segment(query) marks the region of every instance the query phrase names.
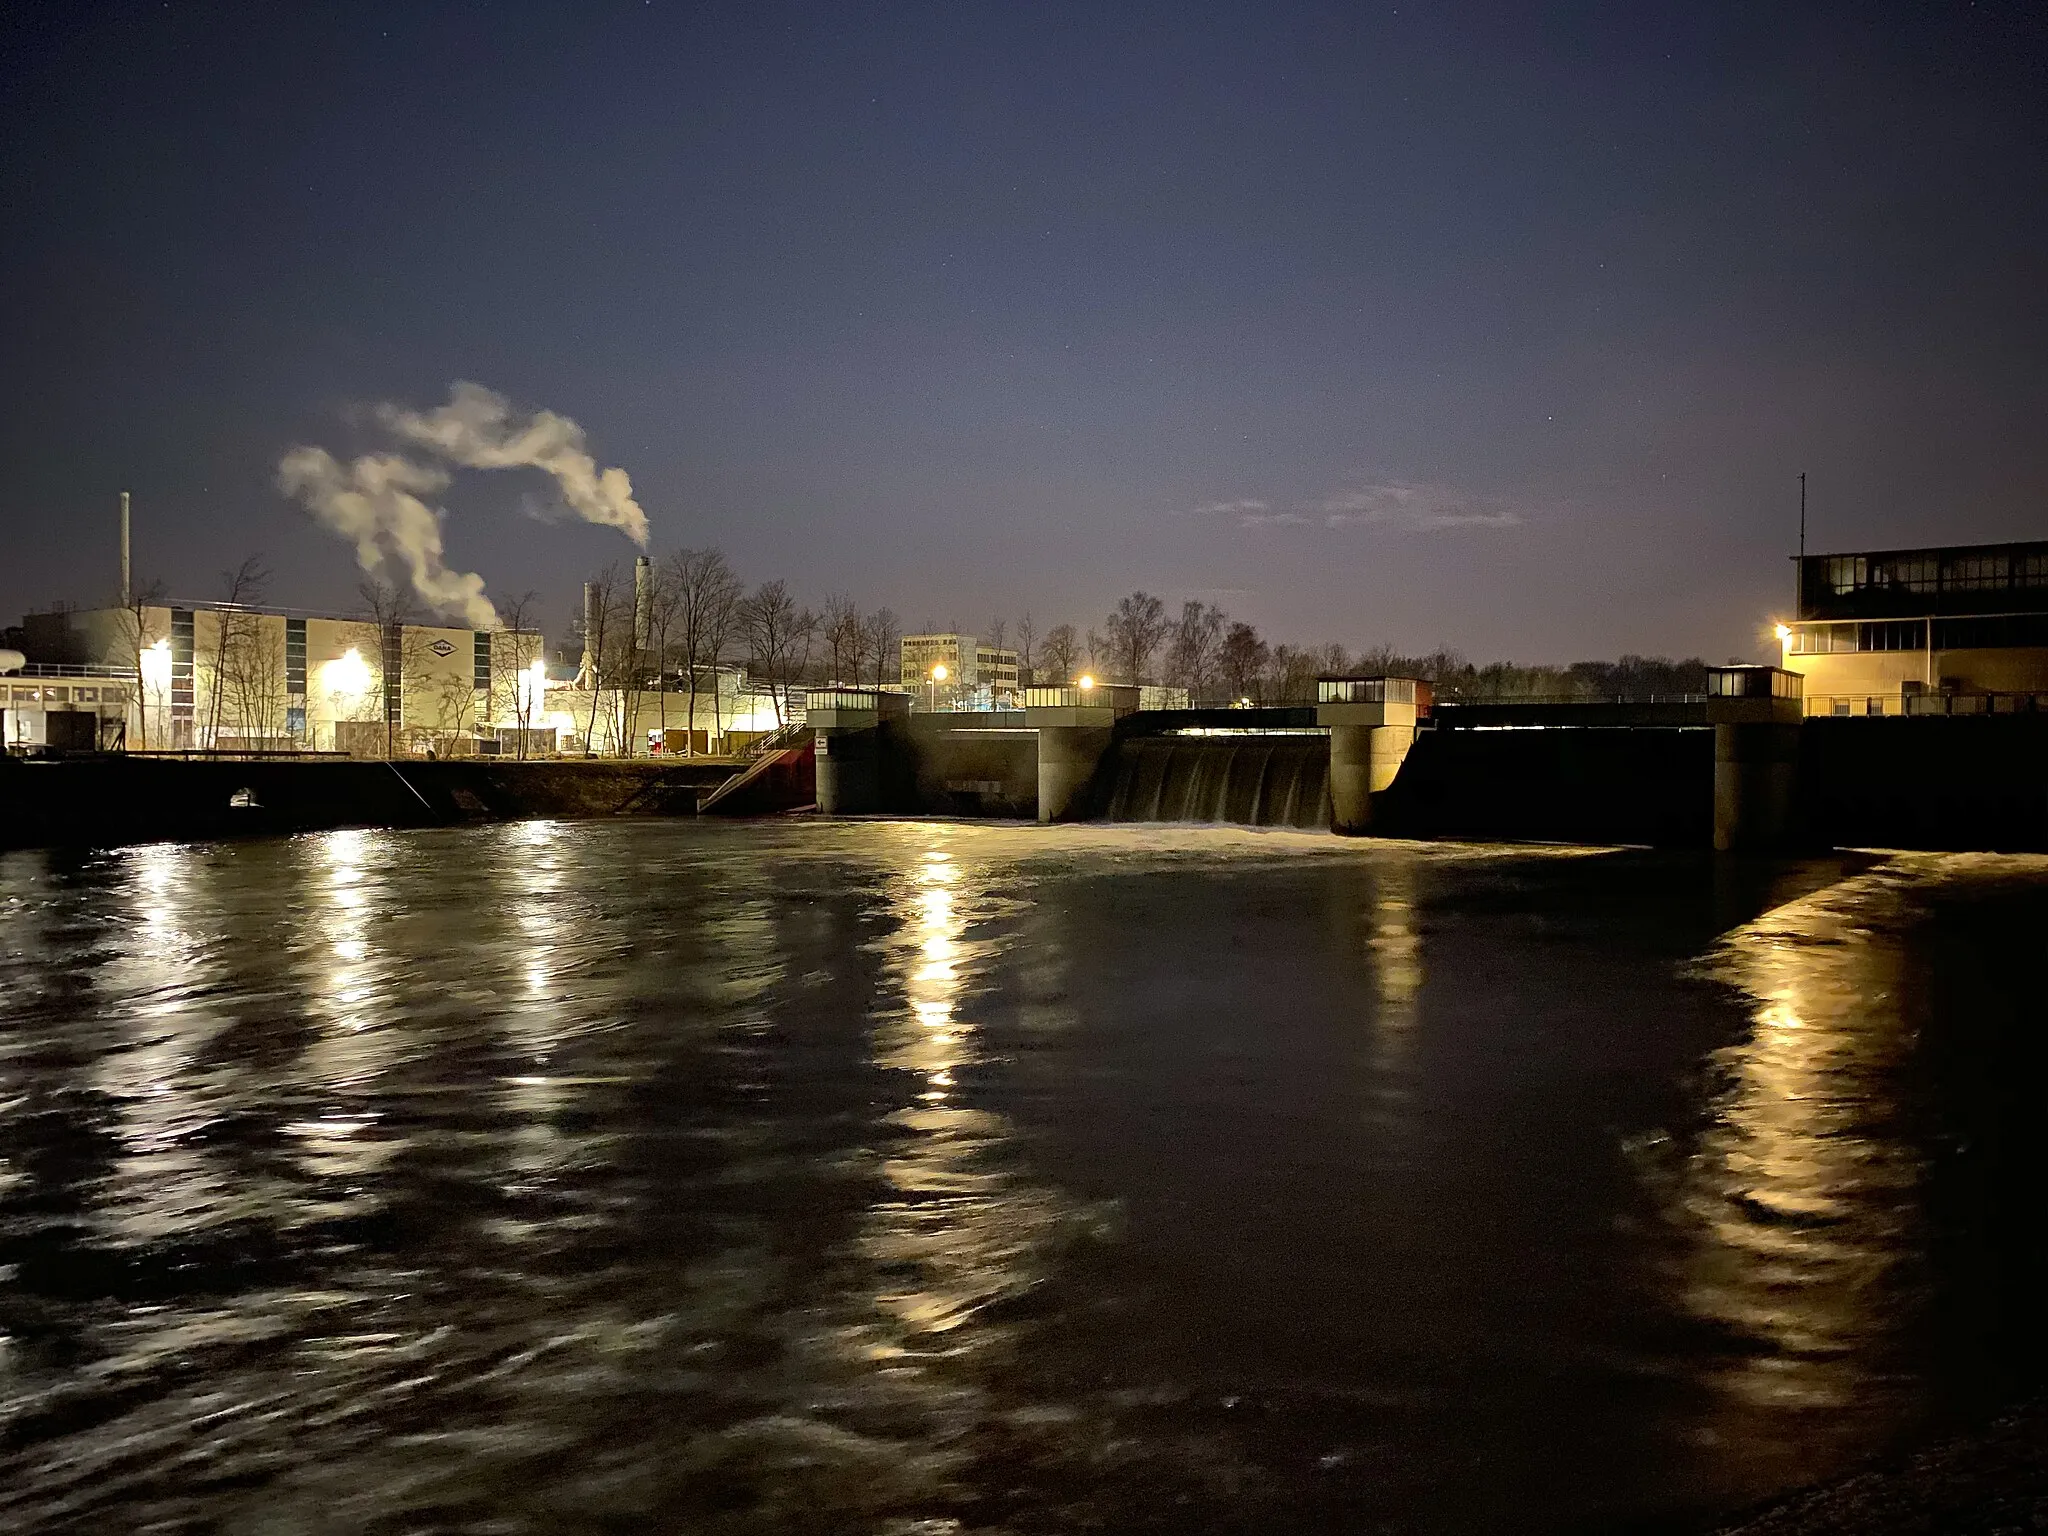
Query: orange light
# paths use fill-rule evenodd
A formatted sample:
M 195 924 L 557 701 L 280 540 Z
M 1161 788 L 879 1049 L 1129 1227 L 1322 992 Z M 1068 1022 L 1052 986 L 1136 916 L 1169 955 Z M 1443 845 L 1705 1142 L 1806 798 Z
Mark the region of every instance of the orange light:
M 1084 690 L 1091 690 L 1095 685 L 1095 680 L 1092 675 L 1084 674 L 1078 680 L 1078 686 Z

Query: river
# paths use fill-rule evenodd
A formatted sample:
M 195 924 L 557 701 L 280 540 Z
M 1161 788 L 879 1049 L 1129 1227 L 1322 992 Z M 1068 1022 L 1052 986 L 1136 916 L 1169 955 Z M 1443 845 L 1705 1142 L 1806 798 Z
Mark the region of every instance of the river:
M 12 1531 L 497 1532 L 1639 1531 L 1697 1529 L 2042 1384 L 2045 859 L 1928 855 L 1739 864 L 1682 854 L 1410 844 L 1216 828 L 606 821 L 0 856 L 0 1526 Z

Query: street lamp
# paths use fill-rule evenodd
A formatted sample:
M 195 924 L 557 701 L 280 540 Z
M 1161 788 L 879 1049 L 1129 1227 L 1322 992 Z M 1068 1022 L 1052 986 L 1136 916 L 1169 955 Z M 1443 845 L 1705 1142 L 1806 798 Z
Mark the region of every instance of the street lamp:
M 1083 690 L 1092 690 L 1095 686 L 1095 680 L 1092 675 L 1084 674 L 1078 680 L 1078 686 Z
M 944 683 L 948 676 L 948 668 L 942 663 L 933 665 L 930 672 L 931 686 L 931 708 L 935 713 L 937 708 L 937 691 L 940 684 Z

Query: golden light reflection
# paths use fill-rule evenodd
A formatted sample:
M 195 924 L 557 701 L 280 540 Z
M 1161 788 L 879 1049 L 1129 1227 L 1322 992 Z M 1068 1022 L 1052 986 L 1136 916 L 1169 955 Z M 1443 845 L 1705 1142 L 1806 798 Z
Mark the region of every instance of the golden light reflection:
M 201 1133 L 217 1114 L 216 1098 L 203 1064 L 210 1045 L 233 1021 L 203 1004 L 220 954 L 221 913 L 207 910 L 202 849 L 165 846 L 140 848 L 127 855 L 124 885 L 131 921 L 120 928 L 120 952 L 106 983 L 125 1003 L 107 1012 L 126 1039 L 122 1048 L 100 1052 L 91 1069 L 91 1086 L 116 1108 L 113 1132 L 121 1148 L 96 1202 L 95 1221 L 116 1244 L 147 1243 L 230 1217 L 251 1199 Z
M 1714 1059 L 1724 1081 L 1710 1123 L 1683 1172 L 1675 1214 L 1692 1237 L 1681 1277 L 1684 1305 L 1732 1339 L 1719 1382 L 1737 1403 L 1755 1409 L 1831 1409 L 1849 1406 L 1885 1375 L 1887 1357 L 1911 1320 L 1923 1243 L 1920 1209 L 1921 1157 L 1901 1126 L 1895 1090 L 1914 1039 L 1902 1002 L 1901 891 L 1914 868 L 1903 860 L 1782 906 L 1727 935 L 1703 964 L 1704 973 L 1738 987 L 1751 1000 L 1752 1034 Z
M 899 923 L 884 943 L 885 997 L 874 1023 L 874 1056 L 881 1066 L 907 1073 L 914 1085 L 907 1102 L 888 1119 L 908 1137 L 896 1143 L 882 1170 L 889 1195 L 871 1209 L 861 1243 L 882 1276 L 876 1304 L 893 1326 L 863 1346 L 875 1357 L 894 1357 L 944 1347 L 949 1354 L 987 1344 L 998 1332 L 984 1329 L 967 1340 L 958 1331 L 992 1303 L 1034 1285 L 1047 1259 L 1047 1239 L 1066 1208 L 1054 1191 L 1028 1184 L 1008 1164 L 1012 1129 L 1004 1117 L 962 1103 L 959 1077 L 982 1060 L 981 1029 L 970 1010 L 975 988 L 1001 954 L 1018 901 L 1000 889 L 993 862 L 973 859 L 974 840 L 952 827 L 905 827 L 904 859 L 887 883 L 887 900 Z M 900 989 L 900 1008 L 885 1000 Z
M 1367 1115 L 1370 1122 L 1390 1132 L 1407 1129 L 1412 1113 L 1415 1035 L 1424 980 L 1423 941 L 1417 917 L 1417 868 L 1410 860 L 1391 859 L 1375 866 L 1365 894 L 1364 941 L 1374 986 L 1374 1009 L 1367 1028 Z
M 388 987 L 394 963 L 377 944 L 378 899 L 388 841 L 376 832 L 348 828 L 301 842 L 306 893 L 293 948 L 299 956 L 306 1015 L 314 1030 L 296 1065 L 311 1109 L 285 1126 L 298 1146 L 297 1160 L 306 1173 L 318 1179 L 346 1179 L 370 1174 L 395 1155 L 396 1145 L 374 1134 L 378 1115 L 368 1107 L 378 1078 L 390 1068 L 400 1046 L 392 1021 L 380 1016 L 389 1009 Z

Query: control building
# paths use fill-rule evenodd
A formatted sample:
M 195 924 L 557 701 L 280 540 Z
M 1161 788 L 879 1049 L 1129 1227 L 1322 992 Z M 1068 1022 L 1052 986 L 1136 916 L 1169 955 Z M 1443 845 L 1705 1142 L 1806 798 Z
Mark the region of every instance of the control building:
M 1806 713 L 1829 715 L 1947 714 L 2048 709 L 2048 541 L 1805 556 L 1798 563 L 1798 599 L 1795 619 L 1777 626 L 1785 669 L 1802 675 Z

